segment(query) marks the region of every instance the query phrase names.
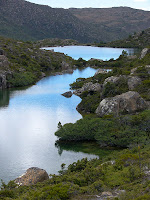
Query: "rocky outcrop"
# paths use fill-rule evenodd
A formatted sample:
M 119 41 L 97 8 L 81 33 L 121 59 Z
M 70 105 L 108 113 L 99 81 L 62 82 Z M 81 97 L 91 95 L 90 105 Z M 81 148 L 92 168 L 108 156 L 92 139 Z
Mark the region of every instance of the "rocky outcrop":
M 62 65 L 62 70 L 67 70 L 71 68 L 71 67 L 67 62 L 63 61 L 62 60 L 61 67 Z
M 15 183 L 20 186 L 26 185 L 27 186 L 35 184 L 38 182 L 42 182 L 49 179 L 49 177 L 46 171 L 42 169 L 35 167 L 31 167 L 33 168 L 29 168 L 26 172 L 26 173 L 16 179 L 15 178 Z
M 98 74 L 106 74 L 112 70 L 110 69 L 97 69 L 99 70 L 95 73 L 94 77 L 95 76 Z
M 102 85 L 98 83 L 87 82 L 89 83 L 85 83 L 82 87 L 83 88 L 80 88 L 73 92 L 75 95 L 79 96 L 83 95 L 81 94 L 86 91 L 91 92 L 97 92 L 98 90 L 98 92 L 102 91 Z
M 103 88 L 108 82 L 111 83 L 115 84 L 119 83 L 120 80 L 123 79 L 127 81 L 127 83 L 129 90 L 134 90 L 137 86 L 141 84 L 141 78 L 140 78 L 136 76 L 131 76 L 121 75 L 119 76 L 113 76 L 106 78 L 103 84 Z
M 115 115 L 117 115 L 120 113 L 129 113 L 129 114 L 146 109 L 147 108 L 147 104 L 144 99 L 140 96 L 138 92 L 131 91 L 118 95 L 114 97 L 103 99 L 100 103 L 97 109 L 96 108 L 96 113 L 97 115 L 103 117 L 101 116 L 106 115 L 112 113 Z
M 71 91 L 69 91 L 64 93 L 61 95 L 67 98 L 69 98 L 73 95 Z
M 128 79 L 127 83 L 128 85 L 129 90 L 134 90 L 137 86 L 141 84 L 141 78 L 140 78 L 136 76 L 129 76 Z
M 0 55 L 0 69 L 5 69 L 5 71 L 7 67 L 8 69 L 9 63 L 9 62 L 6 56 L 2 55 Z
M 126 78 L 126 76 L 117 76 L 119 77 L 115 76 L 111 76 L 107 78 L 106 78 L 103 84 L 104 87 L 108 82 L 110 83 L 114 83 L 114 84 L 118 83 L 118 81 L 122 78 Z
M 149 48 L 144 48 L 141 53 L 140 59 L 141 59 L 145 57 L 149 50 Z

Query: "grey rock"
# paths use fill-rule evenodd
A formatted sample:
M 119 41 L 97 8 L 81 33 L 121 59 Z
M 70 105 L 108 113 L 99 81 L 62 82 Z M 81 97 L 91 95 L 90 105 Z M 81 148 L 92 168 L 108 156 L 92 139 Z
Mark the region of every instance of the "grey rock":
M 141 52 L 141 54 L 140 59 L 144 58 L 148 52 L 149 50 L 149 48 L 144 48 Z
M 131 68 L 131 72 L 130 75 L 134 75 L 137 69 L 137 67 L 132 69 Z
M 69 91 L 64 93 L 61 95 L 67 98 L 69 98 L 73 95 L 71 91 Z
M 112 70 L 110 69 L 97 69 L 99 70 L 95 73 L 94 77 L 95 76 L 98 74 L 106 74 Z
M 94 92 L 100 91 L 98 92 L 102 91 L 102 87 L 103 87 L 101 84 L 97 83 L 87 82 L 89 83 L 85 83 L 82 88 L 80 88 L 73 92 L 75 95 L 79 96 L 83 95 L 81 94 L 86 91 L 91 92 L 91 91 Z
M 141 78 L 140 78 L 136 76 L 129 76 L 128 78 L 128 82 L 127 82 L 129 90 L 134 90 L 137 86 L 141 84 Z
M 106 78 L 103 84 L 104 87 L 108 82 L 110 83 L 114 83 L 115 84 L 119 82 L 120 78 L 125 78 L 127 77 L 123 75 L 123 77 L 121 74 L 120 76 L 116 77 L 118 76 L 113 76 Z
M 61 67 L 62 65 L 62 70 L 67 70 L 71 67 L 67 62 L 63 61 L 62 60 Z
M 25 173 L 26 174 L 24 174 L 16 179 L 15 178 L 15 183 L 19 186 L 27 185 L 25 186 L 27 186 L 35 184 L 38 182 L 42 182 L 49 179 L 49 177 L 46 171 L 42 169 L 35 167 L 31 167 L 33 168 L 29 168 Z
M 118 113 L 134 113 L 138 111 L 145 110 L 148 106 L 145 100 L 140 96 L 138 92 L 131 91 L 118 95 L 114 97 L 103 99 L 100 103 L 97 109 L 96 110 L 96 114 L 101 117 L 108 114 L 113 113 L 114 115 L 118 115 Z

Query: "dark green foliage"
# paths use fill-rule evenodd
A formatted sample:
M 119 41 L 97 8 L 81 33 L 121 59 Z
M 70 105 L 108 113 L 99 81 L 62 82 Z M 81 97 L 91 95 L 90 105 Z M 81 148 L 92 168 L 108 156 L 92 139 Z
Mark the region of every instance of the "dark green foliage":
M 9 80 L 9 84 L 12 85 L 14 86 L 12 87 L 19 87 L 31 85 L 31 84 L 35 83 L 36 79 L 34 75 L 30 72 L 26 72 L 28 73 L 19 74 L 21 73 L 15 73 L 12 79 Z
M 77 108 L 82 114 L 82 112 L 85 113 L 95 113 L 95 111 L 99 104 L 100 100 L 100 93 L 92 93 L 90 96 L 89 92 L 86 92 L 86 91 L 82 94 L 81 98 L 83 98 L 81 102 L 78 106 Z
M 108 82 L 105 86 L 102 93 L 102 98 L 112 97 L 118 95 L 119 95 L 128 91 L 128 88 L 127 79 L 123 78 L 121 78 L 116 84 Z
M 49 74 L 51 72 L 62 70 L 62 62 L 66 62 L 67 63 L 71 66 L 73 65 L 73 59 L 60 53 L 57 53 L 49 51 L 41 50 L 37 47 L 35 43 L 27 42 L 23 42 L 10 39 L 5 39 L 7 38 L 0 37 L 0 45 L 4 52 L 10 63 L 8 67 L 4 69 L 0 69 L 6 73 L 8 70 L 7 81 L 7 87 L 16 87 L 25 86 L 33 84 L 41 78 L 42 78 L 43 73 L 47 73 Z
M 85 118 L 78 121 L 74 124 L 65 124 L 62 128 L 58 130 L 55 134 L 61 140 L 71 141 L 86 140 L 95 140 L 102 146 L 108 146 L 127 147 L 134 144 L 143 143 L 148 142 L 150 139 L 150 126 L 149 128 L 150 120 L 150 111 L 146 111 L 142 113 L 137 115 L 129 116 L 129 115 L 114 119 L 115 118 L 101 118 L 85 117 Z

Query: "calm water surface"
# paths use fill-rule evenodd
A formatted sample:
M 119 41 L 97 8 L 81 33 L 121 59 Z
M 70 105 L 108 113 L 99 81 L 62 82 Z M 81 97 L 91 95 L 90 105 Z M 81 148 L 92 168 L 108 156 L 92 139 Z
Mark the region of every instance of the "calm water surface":
M 66 163 L 67 165 L 84 157 L 93 158 L 97 156 L 71 150 L 65 150 L 60 154 L 58 150 L 55 146 L 55 142 L 57 139 L 54 135 L 54 133 L 57 129 L 57 125 L 59 121 L 63 124 L 70 122 L 74 122 L 82 117 L 76 110 L 77 104 L 81 101 L 80 98 L 74 95 L 69 99 L 62 96 L 61 94 L 69 90 L 69 84 L 76 80 L 76 78 L 93 76 L 96 70 L 91 68 L 87 68 L 81 71 L 77 70 L 72 74 L 67 74 L 47 77 L 38 82 L 36 85 L 24 90 L 5 91 L 0 93 L 0 178 L 7 182 L 7 181 L 15 178 L 24 173 L 27 168 L 34 166 L 45 169 L 49 173 L 57 173 L 62 163 Z
M 79 59 L 81 57 L 86 60 L 88 60 L 92 58 L 100 59 L 104 60 L 108 60 L 112 58 L 117 59 L 121 54 L 123 50 L 127 51 L 129 55 L 133 55 L 135 51 L 135 49 L 130 48 L 124 49 L 126 48 L 113 48 L 101 47 L 83 46 L 66 46 L 62 47 L 46 47 L 42 49 L 51 50 L 53 49 L 56 52 L 60 52 L 68 55 L 75 59 Z

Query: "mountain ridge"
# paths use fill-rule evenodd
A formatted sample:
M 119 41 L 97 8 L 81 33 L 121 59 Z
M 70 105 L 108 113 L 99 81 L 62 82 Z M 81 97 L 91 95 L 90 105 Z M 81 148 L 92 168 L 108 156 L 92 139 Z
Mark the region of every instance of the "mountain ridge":
M 85 8 L 81 9 L 75 8 L 66 9 L 60 8 L 53 8 L 49 6 L 45 5 L 40 5 L 26 1 L 22 0 L 1 0 L 0 5 L 0 35 L 6 36 L 14 39 L 25 40 L 25 41 L 30 40 L 34 41 L 49 38 L 72 39 L 77 40 L 82 43 L 86 43 L 99 42 L 101 41 L 106 42 L 126 38 L 130 34 L 146 29 L 150 27 L 150 11 L 144 11 L 127 7 L 101 8 Z

